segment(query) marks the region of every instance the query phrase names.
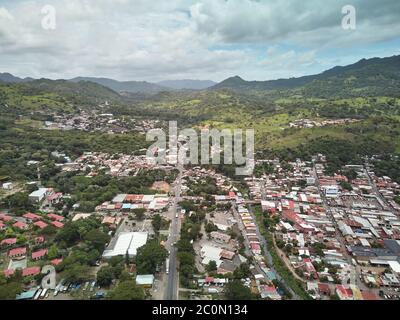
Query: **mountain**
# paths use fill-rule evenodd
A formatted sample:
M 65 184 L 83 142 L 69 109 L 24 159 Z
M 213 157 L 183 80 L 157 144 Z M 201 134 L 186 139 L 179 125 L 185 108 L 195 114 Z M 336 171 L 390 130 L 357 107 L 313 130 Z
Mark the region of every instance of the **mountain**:
M 28 78 L 30 77 L 24 78 L 22 78 L 16 77 L 9 73 L 0 73 L 0 81 L 6 82 L 9 83 L 19 83 L 28 82 L 34 80 L 33 78 Z
M 393 57 L 381 58 L 363 59 L 354 64 L 346 66 L 338 66 L 316 75 L 312 75 L 296 78 L 261 81 L 246 81 L 238 76 L 232 77 L 225 80 L 210 88 L 211 90 L 228 89 L 238 92 L 249 92 L 253 91 L 266 92 L 276 90 L 300 90 L 299 94 L 324 98 L 329 97 L 350 97 L 366 95 L 368 96 L 379 95 L 384 95 L 399 96 L 400 92 L 399 88 L 400 84 L 400 56 L 391 56 Z
M 117 92 L 143 93 L 153 94 L 170 89 L 159 85 L 143 81 L 119 81 L 111 79 L 106 78 L 86 77 L 78 77 L 68 80 L 76 83 L 82 81 L 88 81 L 99 84 L 103 86 L 107 87 Z
M 121 101 L 121 96 L 117 93 L 109 88 L 90 81 L 80 81 L 76 83 L 65 80 L 59 80 L 39 79 L 24 84 L 24 86 L 42 93 L 54 93 L 70 98 L 68 99 L 83 101 L 87 103 L 102 103 L 105 101 Z
M 209 80 L 198 80 L 185 79 L 181 80 L 167 80 L 156 83 L 161 86 L 166 87 L 177 90 L 181 90 L 185 89 L 192 90 L 201 90 L 206 89 L 213 86 L 217 84 L 216 82 Z

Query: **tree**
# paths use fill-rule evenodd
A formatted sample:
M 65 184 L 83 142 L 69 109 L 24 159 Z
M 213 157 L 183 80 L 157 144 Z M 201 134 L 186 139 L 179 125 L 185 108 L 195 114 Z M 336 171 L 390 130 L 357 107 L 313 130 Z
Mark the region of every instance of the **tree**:
M 152 225 L 155 231 L 159 231 L 161 228 L 162 223 L 162 219 L 160 215 L 159 214 L 155 214 L 152 221 Z
M 113 271 L 111 267 L 105 266 L 107 267 L 103 267 L 98 271 L 97 276 L 97 281 L 100 286 L 105 287 L 109 287 L 111 284 L 114 277 Z
M 85 234 L 84 236 L 84 240 L 92 247 L 98 250 L 99 251 L 103 251 L 106 243 L 110 240 L 110 237 L 105 233 L 100 230 L 96 229 L 93 229 Z
M 214 223 L 210 222 L 208 222 L 205 227 L 205 231 L 208 233 L 210 233 L 214 231 L 217 231 L 218 229 L 217 225 L 216 227 Z
M 64 277 L 66 281 L 75 282 L 80 282 L 87 281 L 90 277 L 89 268 L 90 267 L 86 265 L 75 264 L 68 266 L 63 273 L 63 277 Z
M 240 279 L 247 278 L 251 273 L 249 266 L 247 263 L 241 263 L 239 267 L 238 267 L 234 270 L 233 275 L 235 279 Z
M 17 294 L 21 293 L 22 291 L 22 286 L 20 282 L 11 282 L 0 286 L 0 300 L 15 300 Z
M 253 294 L 250 290 L 250 289 L 243 285 L 241 281 L 237 279 L 235 279 L 227 284 L 225 287 L 225 297 L 229 300 L 252 300 L 256 299 L 256 295 Z
M 151 240 L 146 244 L 138 249 L 136 258 L 137 270 L 138 274 L 152 274 L 156 272 L 157 266 L 159 266 L 164 262 L 168 255 L 168 251 L 164 247 L 159 244 L 157 240 Z
M 145 294 L 143 288 L 140 287 L 136 285 L 135 281 L 131 280 L 127 280 L 127 281 L 120 282 L 116 288 L 111 292 L 110 292 L 108 297 L 107 298 L 111 300 L 144 300 L 145 298 Z
M 217 271 L 217 265 L 215 261 L 213 260 L 211 260 L 206 267 L 206 271 L 209 273 L 216 271 Z
M 144 219 L 145 215 L 146 209 L 140 208 L 138 209 L 134 209 L 133 211 L 137 220 L 139 220 L 139 221 Z
M 48 251 L 48 255 L 47 255 L 49 260 L 51 260 L 57 258 L 58 258 L 59 254 L 57 246 L 54 244 L 51 246 L 50 247 Z

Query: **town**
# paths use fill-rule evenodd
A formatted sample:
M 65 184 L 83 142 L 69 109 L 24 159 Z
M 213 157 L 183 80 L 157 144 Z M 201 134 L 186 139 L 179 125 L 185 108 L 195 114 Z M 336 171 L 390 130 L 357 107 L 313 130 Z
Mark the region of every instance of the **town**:
M 51 185 L 42 185 L 40 164 L 34 161 L 29 163 L 32 169 L 37 168 L 37 181 L 1 181 L 0 241 L 1 295 L 13 299 L 177 299 L 182 300 L 249 299 L 288 300 L 292 299 L 389 300 L 400 298 L 400 207 L 399 203 L 400 185 L 389 177 L 375 175 L 372 159 L 365 158 L 363 163 L 346 164 L 337 172 L 327 174 L 327 161 L 325 155 L 317 154 L 309 161 L 298 159 L 294 162 L 272 159 L 256 159 L 255 173 L 240 180 L 229 177 L 213 166 L 184 166 L 178 162 L 174 165 L 156 165 L 142 155 L 111 154 L 87 152 L 76 158 L 61 151 L 54 155 L 65 160 L 56 167 L 61 178 Z M 51 287 L 42 282 L 48 266 L 54 266 L 56 283 Z

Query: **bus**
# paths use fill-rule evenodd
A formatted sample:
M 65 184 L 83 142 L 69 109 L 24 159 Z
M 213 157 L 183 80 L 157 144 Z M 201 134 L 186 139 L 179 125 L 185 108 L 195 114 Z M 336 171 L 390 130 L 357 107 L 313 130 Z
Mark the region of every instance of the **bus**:
M 39 289 L 36 293 L 33 299 L 36 300 L 38 300 L 41 294 L 42 290 L 43 289 Z
M 48 290 L 46 287 L 45 290 L 44 288 L 40 295 L 40 299 L 41 299 L 45 298 Z
M 170 273 L 169 272 L 169 258 L 167 258 L 166 261 L 166 274 Z

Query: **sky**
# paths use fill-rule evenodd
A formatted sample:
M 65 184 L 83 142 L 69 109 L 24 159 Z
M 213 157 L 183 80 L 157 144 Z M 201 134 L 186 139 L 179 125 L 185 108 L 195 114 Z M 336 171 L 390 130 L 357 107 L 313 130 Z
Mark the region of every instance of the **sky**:
M 335 66 L 354 63 L 363 58 L 382 57 L 400 54 L 400 0 L 394 0 L 224 0 L 0 0 L 0 72 L 8 72 L 21 77 L 64 79 L 80 76 L 106 77 L 121 80 L 139 80 L 155 82 L 163 80 L 194 79 L 221 81 L 237 74 L 246 80 L 265 80 L 294 77 L 318 73 Z M 355 29 L 343 29 L 342 24 L 342 7 L 349 4 L 355 8 Z M 50 4 L 55 11 L 55 29 L 43 28 L 43 19 L 48 22 L 49 14 L 41 10 Z

